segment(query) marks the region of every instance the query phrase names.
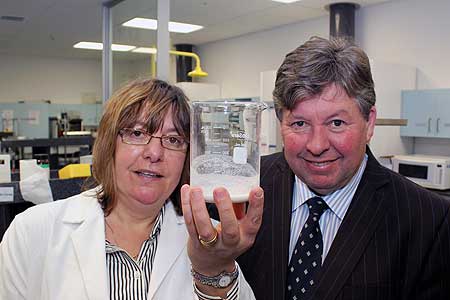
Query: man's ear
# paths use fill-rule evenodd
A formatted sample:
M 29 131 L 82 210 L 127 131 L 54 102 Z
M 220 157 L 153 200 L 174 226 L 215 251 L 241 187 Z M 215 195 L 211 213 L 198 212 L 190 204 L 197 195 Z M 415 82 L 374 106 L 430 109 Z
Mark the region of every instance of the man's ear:
M 374 131 L 375 124 L 377 115 L 376 107 L 374 106 L 372 106 L 370 110 L 367 123 L 366 142 L 367 143 L 369 143 L 373 135 Z

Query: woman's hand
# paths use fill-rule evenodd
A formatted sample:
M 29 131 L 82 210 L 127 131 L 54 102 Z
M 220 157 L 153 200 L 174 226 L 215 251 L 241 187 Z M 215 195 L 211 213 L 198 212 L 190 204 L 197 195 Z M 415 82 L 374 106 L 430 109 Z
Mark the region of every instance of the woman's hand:
M 208 213 L 202 191 L 200 188 L 184 185 L 181 189 L 182 208 L 185 221 L 190 237 L 188 243 L 188 253 L 194 270 L 206 276 L 214 276 L 224 271 L 231 272 L 235 269 L 235 259 L 253 245 L 257 233 L 261 224 L 264 203 L 263 190 L 259 187 L 253 188 L 249 195 L 249 204 L 246 215 L 234 207 L 229 194 L 225 188 L 216 188 L 213 193 L 214 199 L 221 221 L 216 227 L 213 226 Z M 213 241 L 217 233 L 217 241 Z M 201 243 L 200 239 L 207 242 Z M 209 245 L 207 241 L 212 241 Z

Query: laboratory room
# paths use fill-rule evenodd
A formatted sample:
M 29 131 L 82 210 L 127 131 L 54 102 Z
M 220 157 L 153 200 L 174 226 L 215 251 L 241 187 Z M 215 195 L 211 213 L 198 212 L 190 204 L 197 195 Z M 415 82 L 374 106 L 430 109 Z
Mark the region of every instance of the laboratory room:
M 449 235 L 450 160 L 450 0 L 108 0 L 0 0 L 0 299 L 71 299 L 68 292 L 80 286 L 60 279 L 53 285 L 50 276 L 35 283 L 24 266 L 30 262 L 12 255 L 45 243 L 57 245 L 55 234 L 67 234 L 65 221 L 71 222 L 71 231 L 81 220 L 65 199 L 83 197 L 93 191 L 96 198 L 95 208 L 102 213 L 102 256 L 92 256 L 110 267 L 108 251 L 121 253 L 138 267 L 145 247 L 126 236 L 138 236 L 145 243 L 155 240 L 164 248 L 164 219 L 169 221 L 173 210 L 183 226 L 186 242 L 187 276 L 194 299 L 378 299 L 443 299 L 449 285 L 444 276 L 450 263 Z M 120 212 L 136 207 L 120 200 L 132 192 L 144 194 L 145 186 L 131 190 L 135 179 L 155 186 L 165 200 L 157 209 L 147 235 L 127 233 L 119 228 Z M 228 251 L 236 265 L 227 260 L 226 269 L 208 269 L 205 260 L 197 260 L 196 251 L 212 256 L 229 245 L 223 224 L 201 220 L 194 207 L 216 219 L 225 216 L 217 197 L 225 197 L 234 208 L 233 223 L 243 233 L 250 224 L 254 230 Z M 318 270 L 298 279 L 308 287 L 290 281 L 297 259 L 297 243 L 308 224 L 320 233 Z M 178 278 L 171 282 L 145 282 L 138 294 L 149 296 L 125 299 L 169 299 Z M 113 294 L 123 287 L 111 285 L 113 273 L 103 272 L 99 280 L 111 299 L 123 299 Z M 326 204 L 317 221 L 309 221 L 310 199 Z M 87 283 L 85 296 L 74 294 L 75 299 L 105 299 L 103 293 L 90 291 Z M 47 224 L 40 227 L 27 222 L 34 218 Z M 398 224 L 393 234 L 387 225 Z M 42 252 L 40 257 L 61 255 Z M 448 258 L 434 258 L 434 251 Z M 78 257 L 89 263 L 89 255 Z M 47 207 L 59 208 L 46 214 Z M 146 93 L 141 100 L 136 100 L 139 93 Z M 35 238 L 47 230 L 45 238 Z M 404 249 L 418 249 L 405 254 Z M 40 266 L 47 271 L 54 266 Z

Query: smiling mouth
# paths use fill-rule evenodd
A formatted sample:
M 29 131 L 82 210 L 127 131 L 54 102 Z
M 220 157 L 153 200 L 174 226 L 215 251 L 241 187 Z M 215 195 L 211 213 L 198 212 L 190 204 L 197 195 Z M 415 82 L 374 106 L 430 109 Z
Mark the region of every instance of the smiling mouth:
M 163 176 L 157 173 L 145 171 L 135 171 L 135 173 L 139 176 L 141 176 L 149 178 L 162 178 Z
M 304 159 L 306 162 L 315 166 L 322 167 L 320 166 L 325 166 L 336 161 L 337 159 L 322 161 L 313 161 L 306 159 Z

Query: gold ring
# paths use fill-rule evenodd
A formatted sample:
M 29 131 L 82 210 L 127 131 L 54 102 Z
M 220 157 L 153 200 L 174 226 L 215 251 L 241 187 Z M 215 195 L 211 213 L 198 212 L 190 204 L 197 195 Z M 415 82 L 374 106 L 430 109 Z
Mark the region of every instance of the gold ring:
M 213 230 L 215 231 L 215 233 L 214 237 L 209 240 L 206 241 L 202 239 L 200 235 L 199 234 L 198 238 L 200 242 L 203 246 L 208 248 L 214 246 L 216 243 L 218 239 L 218 234 L 217 230 Z

